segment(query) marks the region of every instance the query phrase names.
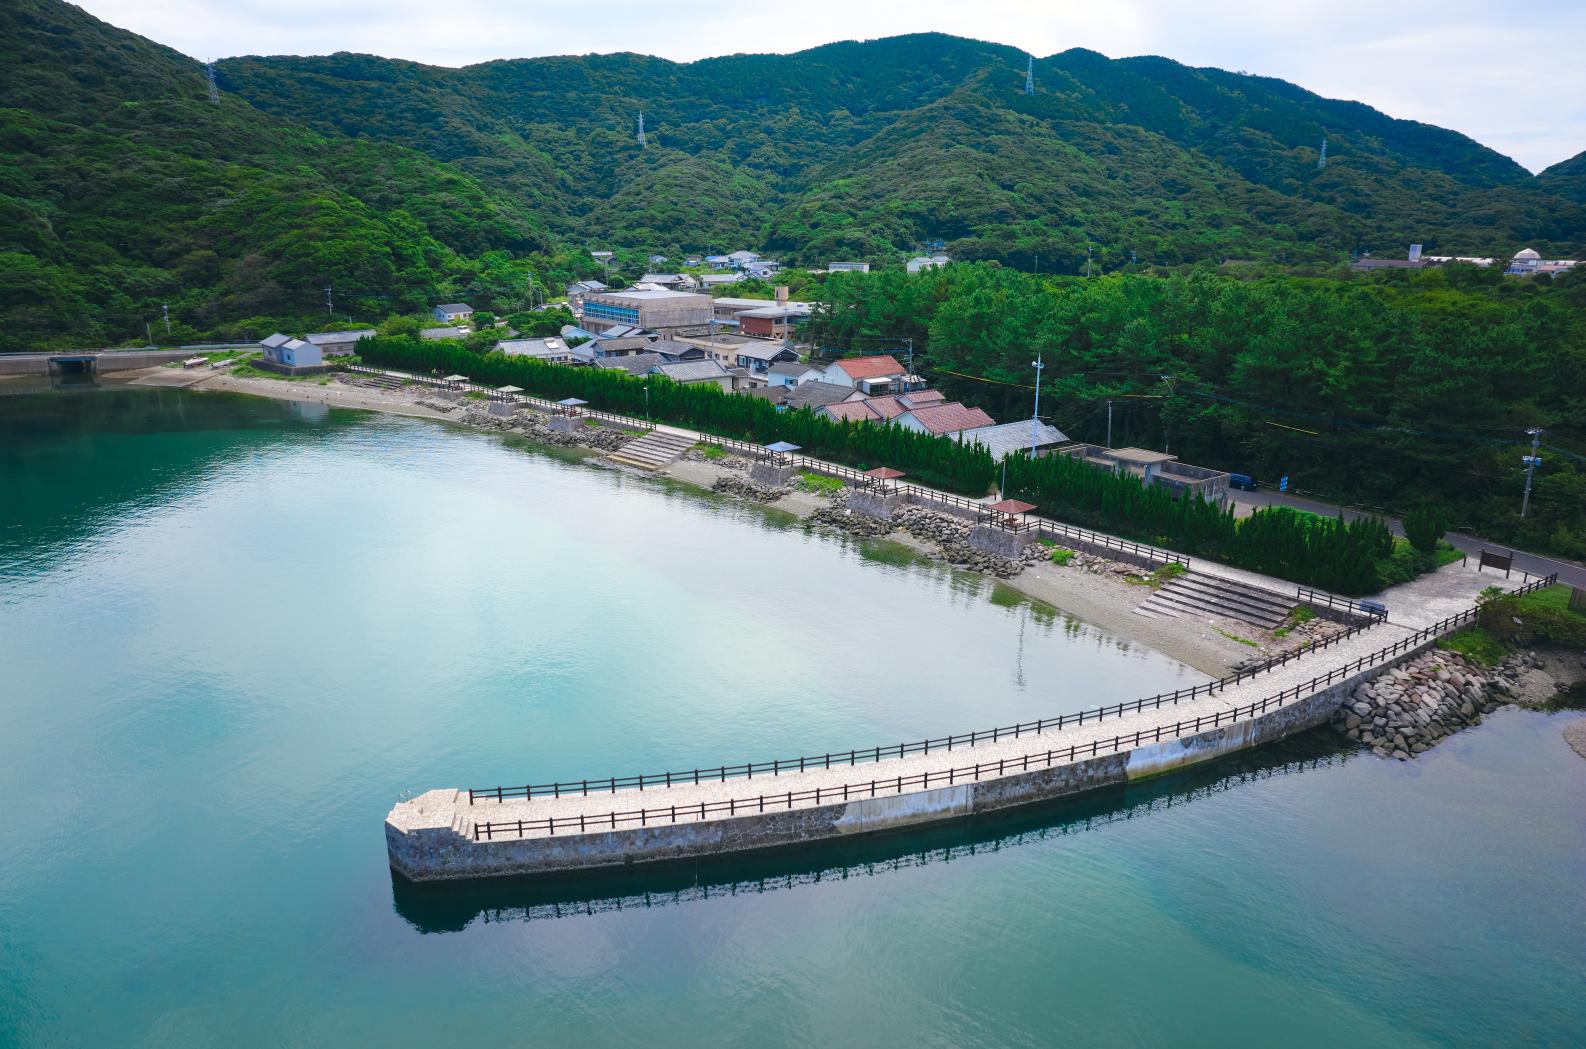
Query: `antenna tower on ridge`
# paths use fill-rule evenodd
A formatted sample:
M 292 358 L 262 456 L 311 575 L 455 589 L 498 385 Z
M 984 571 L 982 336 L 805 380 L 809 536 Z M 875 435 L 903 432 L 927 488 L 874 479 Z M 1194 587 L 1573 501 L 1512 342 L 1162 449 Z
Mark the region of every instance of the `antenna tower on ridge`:
M 219 92 L 212 60 L 206 61 L 206 76 L 210 101 L 214 104 L 219 104 L 220 101 Z
M 641 148 L 647 148 L 646 134 L 645 130 L 643 113 L 641 111 L 638 116 L 637 131 L 637 141 Z
M 1034 93 L 1033 64 L 1033 54 L 1027 57 L 1027 69 L 1024 87 L 1024 94 L 1031 97 Z
M 1327 140 L 1325 134 L 1321 142 L 1317 164 L 1317 170 L 1324 170 L 1326 166 L 1327 156 Z

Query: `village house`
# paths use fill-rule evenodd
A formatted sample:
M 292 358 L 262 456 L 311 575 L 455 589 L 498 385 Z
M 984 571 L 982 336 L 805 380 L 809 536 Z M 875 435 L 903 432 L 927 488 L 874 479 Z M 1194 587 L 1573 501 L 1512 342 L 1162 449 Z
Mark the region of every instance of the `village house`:
M 1035 457 L 1047 456 L 1068 443 L 1068 438 L 1057 428 L 1042 422 L 1037 422 L 1032 429 L 1031 421 L 1018 421 L 962 431 L 950 435 L 961 442 L 982 444 L 996 461 L 1010 454 L 1031 452 L 1033 442 Z
M 354 331 L 311 333 L 306 335 L 304 340 L 320 348 L 324 356 L 343 356 L 355 353 L 356 343 L 363 338 L 374 338 L 377 334 L 376 329 L 359 329 Z
M 256 363 L 265 369 L 288 375 L 313 374 L 324 370 L 323 354 L 318 346 L 293 338 L 281 333 L 275 333 L 260 342 L 264 354 Z
M 497 343 L 496 349 L 509 356 L 527 356 L 549 363 L 568 365 L 586 365 L 594 362 L 594 352 L 589 343 L 570 347 L 562 338 L 549 337 L 545 338 L 506 340 Z
M 669 363 L 663 362 L 653 366 L 649 373 L 662 376 L 683 385 L 691 385 L 713 383 L 724 391 L 731 392 L 735 387 L 735 377 L 717 362 L 709 360 Z
M 942 401 L 908 408 L 896 417 L 895 423 L 904 428 L 937 435 L 950 435 L 995 426 L 996 421 L 980 408 L 963 405 L 959 402 Z
M 787 343 L 756 339 L 746 341 L 737 348 L 734 364 L 754 375 L 764 376 L 773 365 L 795 363 L 799 360 L 798 354 Z
M 421 339 L 430 340 L 457 339 L 466 338 L 470 333 L 468 328 L 455 326 L 423 328 L 419 333 Z
M 650 285 L 670 290 L 693 290 L 699 286 L 697 281 L 691 275 L 676 273 L 644 273 L 636 283 L 640 285 Z
M 901 364 L 890 355 L 873 356 L 843 359 L 833 362 L 826 367 L 823 380 L 834 384 L 845 385 L 867 394 L 883 394 L 903 391 L 913 383 Z
M 475 311 L 469 305 L 461 303 L 454 303 L 435 306 L 432 310 L 432 315 L 436 320 L 446 324 L 465 324 L 469 323 Z
M 600 358 L 594 362 L 596 366 L 609 370 L 620 370 L 631 376 L 640 377 L 648 374 L 658 365 L 669 362 L 659 354 L 643 352 L 637 354 Z
M 818 381 L 822 374 L 821 370 L 810 365 L 796 361 L 785 361 L 772 364 L 767 370 L 768 383 L 773 386 L 791 387 Z
M 938 268 L 946 265 L 951 261 L 948 255 L 942 254 L 926 256 L 919 256 L 909 259 L 906 264 L 906 272 L 913 274 L 929 269 Z
M 827 267 L 827 273 L 852 272 L 868 273 L 870 268 L 869 263 L 863 262 L 843 261 L 841 262 L 830 262 Z

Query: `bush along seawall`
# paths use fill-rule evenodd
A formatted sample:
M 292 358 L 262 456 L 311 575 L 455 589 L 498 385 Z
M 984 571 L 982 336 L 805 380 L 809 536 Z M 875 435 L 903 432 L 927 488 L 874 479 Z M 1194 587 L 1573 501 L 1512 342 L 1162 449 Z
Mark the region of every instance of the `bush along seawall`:
M 1281 507 L 1261 509 L 1241 520 L 1229 508 L 1192 497 L 1176 498 L 1129 475 L 1115 475 L 1063 456 L 1013 456 L 1008 459 L 1006 495 L 1030 501 L 1046 516 L 1342 594 L 1364 596 L 1434 569 L 1449 550 L 1438 545 L 1439 528 L 1426 545 L 1397 540 L 1378 517 L 1345 521 Z M 480 383 L 518 386 L 531 395 L 554 399 L 577 397 L 598 409 L 688 427 L 712 435 L 761 443 L 788 441 L 813 456 L 862 469 L 886 466 L 904 471 L 918 482 L 978 498 L 988 493 L 998 479 L 998 465 L 982 446 L 914 431 L 896 425 L 827 420 L 808 410 L 780 411 L 767 400 L 728 393 L 711 384 L 681 385 L 660 377 L 637 379 L 619 371 L 560 365 L 494 352 L 481 353 L 457 341 L 387 336 L 362 339 L 357 348 L 364 364 L 430 375 L 463 374 Z

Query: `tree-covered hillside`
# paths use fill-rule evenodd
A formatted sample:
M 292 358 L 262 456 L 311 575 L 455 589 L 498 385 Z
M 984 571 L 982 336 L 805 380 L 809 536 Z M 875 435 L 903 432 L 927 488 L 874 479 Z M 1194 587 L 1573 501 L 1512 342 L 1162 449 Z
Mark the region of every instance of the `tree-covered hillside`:
M 1509 159 L 1455 132 L 1386 116 L 1360 103 L 1327 100 L 1281 80 L 1196 68 L 1154 57 L 1113 60 L 1078 48 L 1036 62 L 1037 93 L 1022 95 L 1024 56 L 1013 48 L 934 34 L 830 45 L 790 55 L 739 55 L 684 64 L 635 55 L 523 59 L 449 70 L 358 55 L 232 59 L 221 64 L 222 85 L 262 108 L 331 132 L 362 135 L 419 148 L 531 203 L 556 233 L 584 245 L 644 236 L 656 248 L 772 247 L 791 261 L 814 264 L 842 255 L 882 259 L 940 237 L 957 257 L 995 257 L 1027 267 L 1075 273 L 1092 245 L 1108 266 L 1228 259 L 1337 261 L 1354 249 L 1396 254 L 1412 241 L 1447 254 L 1503 254 L 1530 243 L 1546 253 L 1576 252 L 1586 236 L 1586 211 Z M 642 151 L 635 142 L 634 121 L 643 110 L 651 145 Z M 1317 164 L 1325 136 L 1329 162 Z
M 1247 473 L 1271 485 L 1284 475 L 1300 490 L 1402 512 L 1432 500 L 1452 509 L 1455 524 L 1573 557 L 1586 557 L 1586 270 L 1551 279 L 1519 279 L 1465 265 L 1417 272 L 1397 271 L 1348 278 L 1236 277 L 1207 267 L 1167 276 L 1038 277 L 983 263 L 922 273 L 832 274 L 811 334 L 833 349 L 896 348 L 912 337 L 916 368 L 951 396 L 980 405 L 1004 421 L 1030 417 L 1035 354 L 1044 355 L 1042 414 L 1075 440 L 1106 441 L 1110 402 L 1113 443 L 1167 449 L 1189 462 Z M 1528 517 L 1518 519 L 1528 427 L 1543 426 L 1547 445 Z
M 1415 240 L 1430 252 L 1503 255 L 1527 243 L 1552 256 L 1586 253 L 1586 201 L 1580 157 L 1533 178 L 1510 160 L 1458 134 L 1317 96 L 1285 82 L 1143 58 L 1116 60 L 1076 49 L 1036 61 L 1036 93 L 1022 94 L 1024 55 L 1010 47 L 932 34 L 833 44 L 790 55 L 738 55 L 683 64 L 629 54 L 497 61 L 455 70 L 345 53 L 315 58 L 237 58 L 218 63 L 219 102 L 211 102 L 201 64 L 57 0 L 11 0 L 0 14 L 0 349 L 127 342 L 171 308 L 173 339 L 257 335 L 261 329 L 324 324 L 325 288 L 333 288 L 338 312 L 364 322 L 457 297 L 508 314 L 572 277 L 599 275 L 586 249 L 614 248 L 631 278 L 649 253 L 756 247 L 798 264 L 857 257 L 892 266 L 938 237 L 955 257 L 1050 273 L 1129 271 L 1235 259 L 1326 271 L 1360 248 L 1393 255 Z M 650 148 L 635 143 L 634 120 L 644 111 Z M 1316 165 L 1324 134 L 1329 163 Z
M 467 283 L 479 267 L 474 258 L 492 250 L 521 254 L 548 248 L 547 233 L 529 209 L 463 172 L 400 145 L 328 135 L 269 116 L 231 95 L 212 104 L 200 64 L 53 0 L 14 0 L 0 9 L 0 317 L 0 349 L 19 349 L 45 342 L 114 343 L 136 335 L 168 304 L 179 333 L 213 332 L 246 317 L 305 317 L 322 305 L 327 284 L 345 308 L 364 313 L 421 307 L 441 288 Z

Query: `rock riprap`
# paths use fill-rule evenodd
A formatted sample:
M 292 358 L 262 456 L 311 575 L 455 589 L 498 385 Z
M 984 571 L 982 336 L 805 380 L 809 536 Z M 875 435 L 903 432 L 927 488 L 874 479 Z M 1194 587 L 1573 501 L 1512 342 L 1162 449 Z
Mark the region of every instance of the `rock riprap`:
M 712 491 L 730 494 L 762 503 L 774 502 L 790 494 L 791 488 L 769 486 L 756 483 L 743 477 L 729 475 L 720 477 L 711 486 Z
M 1495 668 L 1486 668 L 1456 653 L 1432 649 L 1358 686 L 1335 715 L 1334 727 L 1344 735 L 1367 746 L 1378 756 L 1406 760 L 1429 749 L 1442 739 L 1466 727 L 1480 722 L 1485 714 L 1503 704 L 1516 692 L 1515 675 L 1530 665 L 1534 657 L 1520 652 Z

